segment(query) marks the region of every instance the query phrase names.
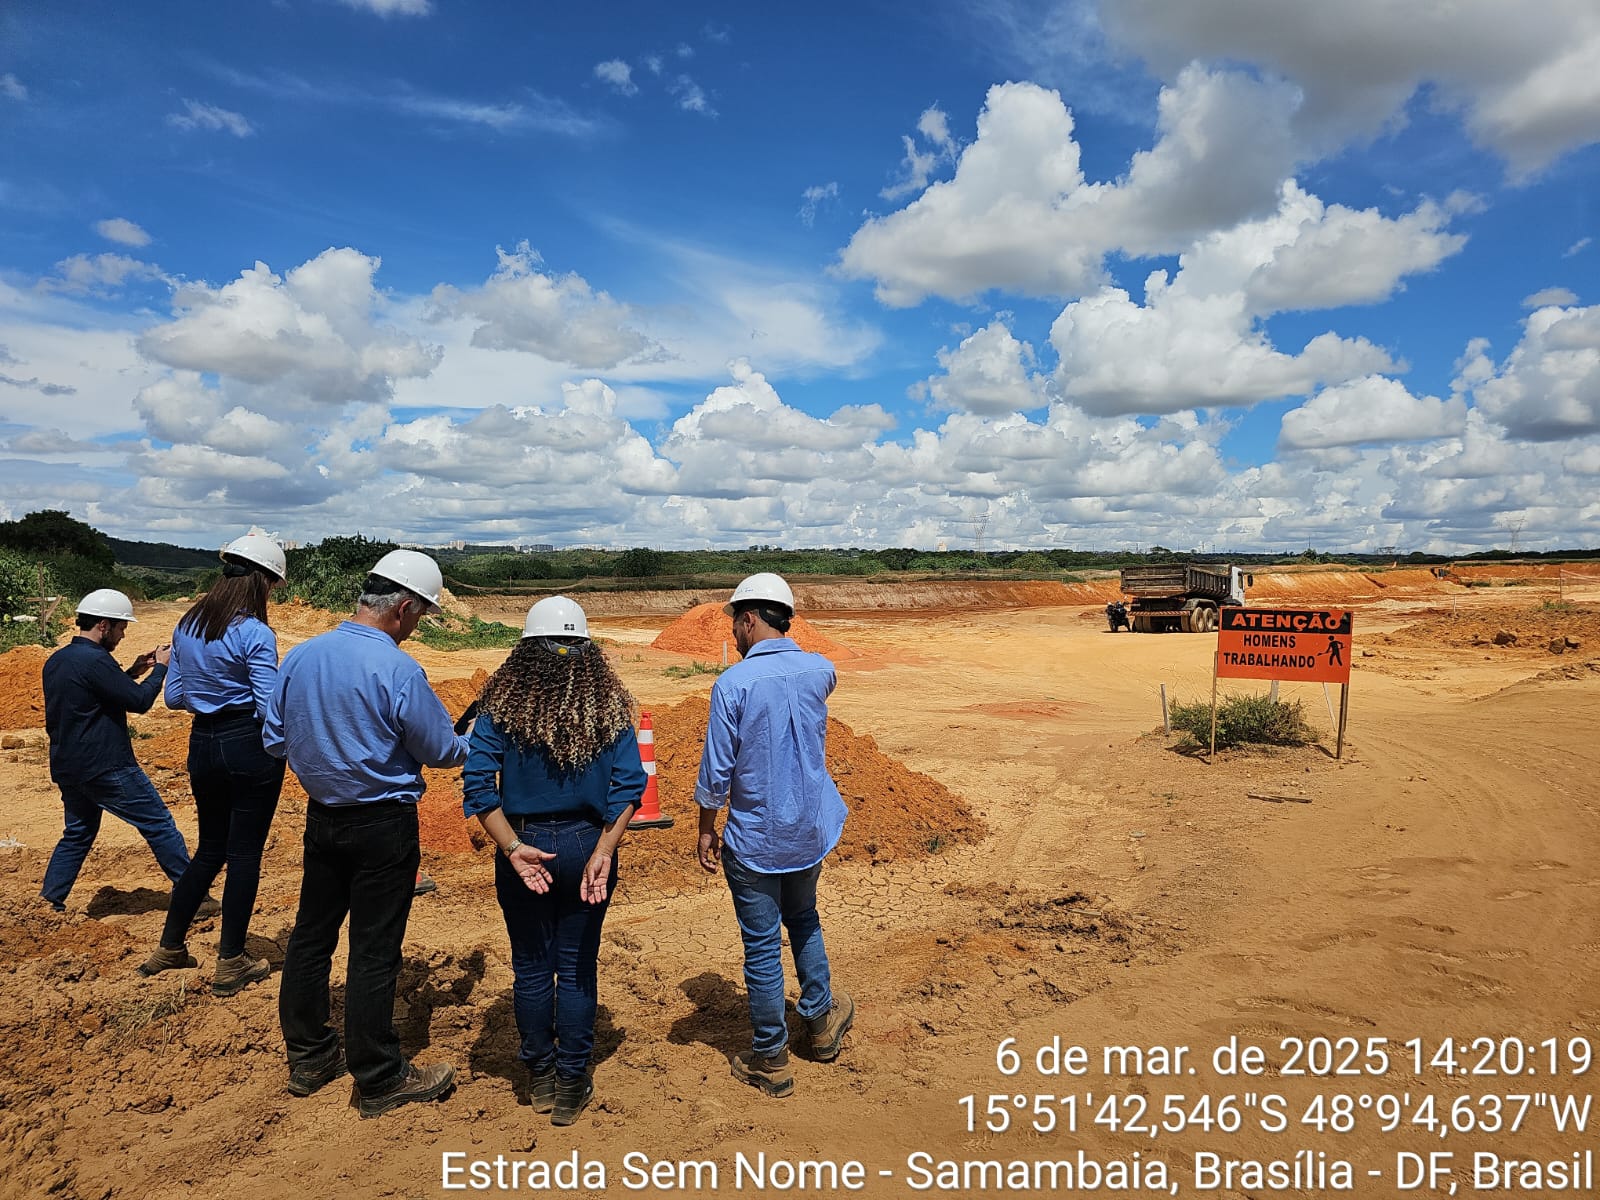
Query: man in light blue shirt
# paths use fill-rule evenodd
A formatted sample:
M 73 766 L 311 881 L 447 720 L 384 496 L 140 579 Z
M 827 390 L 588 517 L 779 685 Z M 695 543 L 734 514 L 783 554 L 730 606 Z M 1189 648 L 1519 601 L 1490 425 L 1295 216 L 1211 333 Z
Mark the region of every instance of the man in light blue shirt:
M 408 1102 L 437 1099 L 453 1086 L 454 1069 L 444 1063 L 418 1067 L 405 1060 L 393 1021 L 394 996 L 420 855 L 417 804 L 424 789 L 420 768 L 459 766 L 469 751 L 418 663 L 398 647 L 436 606 L 443 579 L 430 557 L 399 549 L 381 558 L 366 579 L 354 619 L 293 649 L 285 659 L 263 723 L 263 742 L 269 753 L 286 758 L 308 793 L 302 884 L 296 921 L 286 951 L 280 991 L 280 1020 L 291 1065 L 289 1091 L 305 1096 L 349 1071 L 356 1078 L 361 1116 L 372 1118 Z M 347 914 L 350 925 L 343 1050 L 329 1020 L 331 959 Z
M 855 1012 L 850 996 L 833 989 L 815 900 L 822 862 L 840 839 L 847 811 L 825 762 L 827 699 L 835 684 L 834 666 L 823 656 L 802 651 L 787 634 L 794 612 L 793 594 L 781 576 L 763 572 L 743 580 L 724 611 L 733 618 L 733 637 L 743 659 L 721 675 L 713 687 L 707 735 L 694 797 L 699 808 L 699 862 L 708 873 L 724 867 L 744 945 L 744 971 L 753 1031 L 752 1051 L 733 1056 L 732 1075 L 775 1097 L 791 1095 L 795 1083 L 788 1059 L 781 938 L 787 927 L 801 991 L 797 1008 L 810 1033 L 813 1056 L 821 1062 L 836 1059 Z M 715 817 L 726 807 L 727 820 L 719 838 Z

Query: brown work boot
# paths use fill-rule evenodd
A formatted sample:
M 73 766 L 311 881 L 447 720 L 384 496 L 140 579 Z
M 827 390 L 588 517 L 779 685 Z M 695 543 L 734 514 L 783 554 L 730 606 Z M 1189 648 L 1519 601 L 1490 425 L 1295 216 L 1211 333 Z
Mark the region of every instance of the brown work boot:
M 139 972 L 146 976 L 153 976 L 165 970 L 194 968 L 198 965 L 196 959 L 188 953 L 186 946 L 181 946 L 175 949 L 159 946 L 138 968 Z
M 221 905 L 219 901 L 208 895 L 197 908 L 194 919 L 201 920 L 218 916 L 221 911 Z
M 756 1087 L 766 1094 L 775 1097 L 785 1097 L 791 1094 L 794 1088 L 794 1080 L 786 1047 L 769 1057 L 759 1056 L 751 1050 L 734 1055 L 730 1063 L 732 1076 Z
M 828 1062 L 837 1058 L 841 1050 L 843 1038 L 852 1026 L 855 1013 L 855 1006 L 851 996 L 836 989 L 832 996 L 832 1002 L 829 1011 L 805 1021 L 810 1034 L 813 1055 L 817 1061 Z
M 530 1071 L 530 1083 L 529 1092 L 531 1108 L 537 1113 L 551 1113 L 557 1104 L 557 1073 L 554 1064 L 542 1071 Z
M 220 996 L 232 995 L 251 983 L 267 978 L 270 973 L 270 963 L 265 959 L 253 959 L 247 954 L 242 953 L 236 956 L 217 960 L 212 989 L 213 993 Z
M 421 1068 L 411 1064 L 396 1086 L 386 1092 L 372 1096 L 361 1095 L 358 1105 L 361 1118 L 374 1118 L 410 1102 L 436 1100 L 454 1087 L 455 1069 L 447 1064 L 432 1064 Z
M 347 1064 L 342 1050 L 336 1046 L 327 1056 L 320 1060 L 305 1062 L 292 1068 L 287 1088 L 291 1094 L 301 1097 L 310 1096 L 327 1084 L 347 1074 Z
M 569 1126 L 575 1123 L 578 1116 L 593 1098 L 594 1091 L 591 1077 L 587 1073 L 572 1077 L 557 1076 L 555 1083 L 555 1099 L 551 1121 L 554 1126 Z

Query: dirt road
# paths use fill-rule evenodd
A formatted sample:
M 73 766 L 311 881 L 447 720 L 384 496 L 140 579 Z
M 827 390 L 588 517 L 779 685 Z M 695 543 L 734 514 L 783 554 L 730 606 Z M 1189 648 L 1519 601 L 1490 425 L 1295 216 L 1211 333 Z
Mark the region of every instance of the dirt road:
M 794 1098 L 770 1102 L 728 1077 L 726 1056 L 748 1043 L 735 925 L 718 878 L 664 888 L 626 884 L 605 928 L 595 1107 L 573 1129 L 554 1129 L 521 1102 L 505 938 L 482 855 L 429 855 L 440 889 L 413 908 L 399 1013 L 408 1051 L 462 1068 L 451 1099 L 360 1122 L 343 1083 L 305 1101 L 288 1097 L 276 1021 L 277 976 L 228 1000 L 209 995 L 215 926 L 192 936 L 202 969 L 143 981 L 133 970 L 158 934 L 166 890 L 143 844 L 109 820 L 64 919 L 41 912 L 35 893 L 61 818 L 35 730 L 0 758 L 11 844 L 0 858 L 0 1195 L 121 1196 L 443 1195 L 442 1155 L 539 1165 L 581 1159 L 575 1194 L 973 1195 L 1041 1182 L 1034 1167 L 958 1165 L 1058 1162 L 1140 1190 L 1231 1196 L 1333 1192 L 1347 1162 L 1356 1196 L 1397 1195 L 1406 1155 L 1453 1154 L 1454 1181 L 1471 1190 L 1475 1153 L 1566 1163 L 1593 1140 L 1554 1128 L 1551 1101 L 1589 1093 L 1578 1061 L 1600 1037 L 1596 997 L 1600 677 L 1600 594 L 1564 589 L 1558 604 L 1496 586 L 1361 599 L 1345 760 L 1325 747 L 1200 759 L 1160 735 L 1159 685 L 1188 700 L 1210 689 L 1208 637 L 1108 635 L 1095 607 L 819 615 L 819 628 L 860 655 L 840 664 L 833 714 L 888 755 L 960 795 L 990 831 L 983 840 L 825 870 L 822 905 L 836 980 L 858 997 L 859 1019 L 836 1065 L 797 1060 Z M 709 689 L 710 677 L 665 675 L 688 660 L 648 648 L 667 615 L 595 621 L 640 702 L 661 707 Z M 252 948 L 278 962 L 293 914 L 301 810 L 286 801 L 274 830 Z M 500 654 L 419 651 L 433 679 L 467 677 Z M 650 854 L 692 852 L 692 814 L 680 810 L 678 828 L 651 834 Z M 1085 1050 L 1081 1073 L 1040 1073 L 1036 1052 L 1056 1045 Z M 1233 1043 L 1263 1048 L 1259 1065 L 1219 1075 L 1212 1053 Z M 177 774 L 158 781 L 192 839 L 193 809 Z M 1288 1163 L 1278 1188 L 1223 1159 Z M 135 627 L 130 653 L 168 626 L 177 609 Z M 1022 1069 L 1006 1076 L 996 1049 L 1014 1037 Z M 1326 732 L 1321 689 L 1296 694 Z M 1564 627 L 1580 645 L 1556 657 L 1547 644 Z M 1105 1046 L 1150 1050 L 1137 1071 Z M 793 1188 L 778 1161 L 813 1160 Z M 1493 635 L 1516 624 L 1517 642 L 1496 646 Z

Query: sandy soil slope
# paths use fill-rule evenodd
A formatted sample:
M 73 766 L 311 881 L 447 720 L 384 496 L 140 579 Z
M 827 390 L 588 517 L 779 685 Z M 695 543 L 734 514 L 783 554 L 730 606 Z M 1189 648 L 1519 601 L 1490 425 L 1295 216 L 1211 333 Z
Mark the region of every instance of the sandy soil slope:
M 681 793 L 662 796 L 678 827 L 635 835 L 640 878 L 624 885 L 605 927 L 594 1109 L 565 1131 L 529 1112 L 517 1062 L 505 939 L 482 852 L 429 852 L 424 863 L 441 887 L 413 908 L 398 1012 L 409 1051 L 458 1066 L 462 1082 L 447 1101 L 359 1121 L 347 1081 L 303 1101 L 288 1096 L 276 1020 L 277 976 L 230 999 L 209 994 L 216 928 L 203 922 L 190 939 L 202 967 L 145 981 L 133 970 L 159 932 L 166 888 L 142 842 L 109 819 L 64 918 L 43 912 L 35 894 L 61 819 L 35 722 L 9 729 L 0 767 L 7 804 L 0 853 L 0 1195 L 107 1197 L 441 1196 L 441 1154 L 603 1163 L 608 1197 L 668 1190 L 627 1188 L 624 1154 L 718 1163 L 716 1194 L 735 1192 L 735 1154 L 863 1163 L 866 1196 L 980 1195 L 974 1184 L 916 1190 L 907 1155 L 943 1160 L 1161 1162 L 1184 1195 L 1196 1191 L 1195 1152 L 1288 1159 L 1298 1150 L 1355 1163 L 1354 1195 L 1393 1195 L 1398 1153 L 1452 1152 L 1465 1191 L 1476 1151 L 1545 1160 L 1592 1148 L 1592 1138 L 1554 1131 L 1549 1102 L 1531 1102 L 1517 1133 L 1486 1131 L 1490 1095 L 1586 1095 L 1591 1075 L 1573 1076 L 1569 1040 L 1600 1041 L 1596 983 L 1600 657 L 1595 593 L 1417 582 L 1358 596 L 1349 742 L 1336 762 L 1321 688 L 1286 688 L 1323 729 L 1324 746 L 1203 759 L 1160 734 L 1159 689 L 1190 700 L 1210 691 L 1209 637 L 1109 635 L 1093 606 L 864 612 L 818 620 L 820 631 L 861 654 L 841 663 L 832 713 L 889 759 L 948 788 L 989 832 L 978 841 L 926 839 L 920 854 L 829 863 L 821 899 L 836 981 L 857 996 L 860 1015 L 837 1064 L 797 1056 L 794 1098 L 770 1102 L 727 1076 L 726 1056 L 748 1044 L 736 931 L 722 882 L 686 871 L 653 888 L 643 862 L 692 854 L 693 818 Z M 648 647 L 670 616 L 604 616 L 595 625 L 643 705 L 664 711 L 709 691 L 710 677 L 666 675 L 686 658 Z M 302 806 L 287 798 L 275 827 L 251 948 L 278 963 L 293 915 Z M 1359 1047 L 1361 1066 L 1378 1038 L 1392 1059 L 1383 1073 L 1315 1079 L 1289 1073 L 1293 1037 Z M 1177 1074 L 1104 1072 L 1107 1045 L 1192 1048 Z M 1427 1062 L 1445 1037 L 1496 1039 L 1492 1074 L 1450 1075 Z M 1125 1119 L 1181 1093 L 1183 1115 L 1155 1134 L 1112 1130 L 1090 1118 L 1110 1096 Z M 418 652 L 442 692 L 499 662 L 499 652 Z M 1217 1075 L 1211 1052 L 1233 1038 L 1265 1048 L 1260 1076 Z M 1086 1075 L 1040 1075 L 1033 1052 L 1053 1040 L 1090 1051 Z M 1241 1130 L 1202 1127 L 1199 1096 L 1233 1096 Z M 156 713 L 139 721 L 138 751 L 182 734 L 182 718 Z M 1352 1132 L 1319 1131 L 1301 1117 L 1348 1095 Z M 189 837 L 194 815 L 177 770 L 157 779 Z M 1406 1097 L 1399 1127 L 1385 1133 L 1361 1095 Z M 1241 1177 L 1204 1195 L 1318 1194 L 1316 1185 L 1272 1191 Z M 135 626 L 126 654 L 156 640 L 181 607 Z M 284 613 L 284 647 L 320 628 L 321 617 Z M 1023 1071 L 1003 1076 L 995 1049 L 1007 1037 L 1027 1053 Z M 1458 1125 L 1443 1136 L 1416 1113 L 1427 1097 Z M 1515 1049 L 1553 1037 L 1565 1071 Z M 1282 1096 L 1290 1127 L 1264 1132 L 1267 1095 Z M 991 1094 L 1012 1123 L 1003 1133 L 982 1128 Z M 1520 620 L 1530 632 L 1507 646 L 1480 640 Z M 1048 1134 L 1026 1129 L 1037 1102 L 1057 1123 Z M 1077 1098 L 1077 1133 L 1065 1129 L 1068 1094 Z M 1414 1037 L 1427 1047 L 1420 1066 L 1401 1044 Z

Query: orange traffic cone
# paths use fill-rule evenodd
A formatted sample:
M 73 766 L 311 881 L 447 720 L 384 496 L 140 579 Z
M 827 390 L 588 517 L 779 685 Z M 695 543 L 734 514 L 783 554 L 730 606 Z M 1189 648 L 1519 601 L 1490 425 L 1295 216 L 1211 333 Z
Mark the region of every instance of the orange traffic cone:
M 652 718 L 648 712 L 641 712 L 637 737 L 642 765 L 646 773 L 647 780 L 639 808 L 629 823 L 628 829 L 653 828 L 668 828 L 674 824 L 674 819 L 663 815 L 660 808 L 656 771 Z

